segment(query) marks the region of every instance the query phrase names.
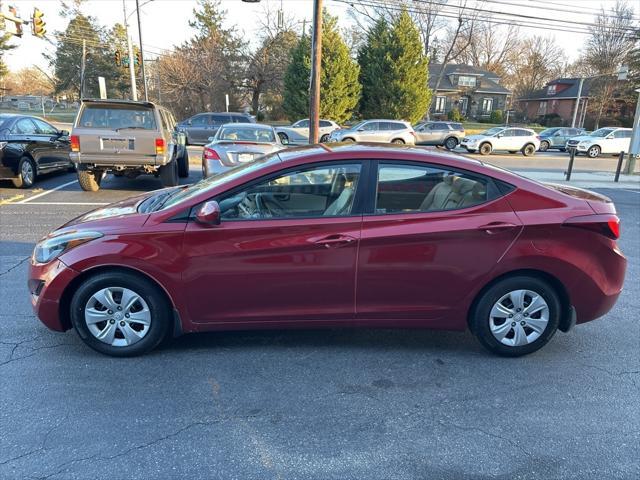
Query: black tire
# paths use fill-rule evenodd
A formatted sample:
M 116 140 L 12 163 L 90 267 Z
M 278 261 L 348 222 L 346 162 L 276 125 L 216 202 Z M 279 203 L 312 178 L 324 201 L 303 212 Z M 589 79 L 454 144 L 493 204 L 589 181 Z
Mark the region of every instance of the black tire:
M 565 147 L 560 147 L 559 150 L 561 152 L 565 152 L 567 151 Z
M 391 143 L 394 144 L 400 145 L 401 144 L 405 144 L 405 141 L 401 139 L 397 138 L 395 139 L 393 139 Z
M 320 143 L 326 143 L 329 139 L 329 134 L 323 134 L 320 139 Z
M 540 144 L 539 151 L 544 152 L 545 152 L 549 149 L 550 145 L 548 141 L 542 141 Z
M 171 187 L 179 185 L 178 174 L 178 165 L 175 160 L 165 165 L 160 167 L 159 172 L 160 179 L 163 187 Z
M 457 147 L 458 143 L 458 140 L 454 137 L 450 137 L 445 140 L 444 145 L 448 150 L 453 150 Z
M 37 170 L 34 162 L 30 158 L 25 156 L 20 159 L 18 166 L 18 173 L 16 177 L 11 180 L 16 188 L 28 188 L 32 187 L 35 182 L 37 175 Z
M 98 273 L 86 279 L 77 289 L 72 298 L 70 306 L 70 316 L 72 325 L 84 343 L 94 350 L 107 355 L 118 357 L 124 357 L 140 355 L 153 349 L 166 337 L 172 324 L 172 307 L 158 287 L 144 276 L 122 271 Z M 148 331 L 145 336 L 136 343 L 125 346 L 117 346 L 109 345 L 96 338 L 90 331 L 84 319 L 84 310 L 90 298 L 101 289 L 111 287 L 131 289 L 141 297 L 147 304 L 151 313 L 151 320 Z
M 476 150 L 474 149 L 470 149 L 468 148 L 466 149 L 468 153 L 472 153 L 471 154 L 476 152 Z
M 177 161 L 178 163 L 178 176 L 181 178 L 189 178 L 189 159 L 188 152 L 185 146 L 183 155 L 179 157 Z
M 597 145 L 593 145 L 587 150 L 586 155 L 590 158 L 596 158 L 600 155 L 601 151 L 600 147 Z
M 517 153 L 517 150 L 509 150 L 508 152 L 509 154 L 513 154 Z
M 481 144 L 479 148 L 479 153 L 482 155 L 488 155 L 492 153 L 492 146 L 488 142 L 484 142 L 486 143 Z
M 342 141 L 348 143 L 354 143 L 355 141 L 355 139 L 350 137 L 345 137 L 347 138 L 343 138 Z
M 103 174 L 103 172 L 99 171 L 82 170 L 78 170 L 77 173 L 78 181 L 82 189 L 85 191 L 95 192 L 99 190 Z
M 552 337 L 558 328 L 562 306 L 558 295 L 552 286 L 542 279 L 531 276 L 520 275 L 505 278 L 497 282 L 481 294 L 470 314 L 469 322 L 471 330 L 485 348 L 491 352 L 501 356 L 514 357 L 525 355 L 533 352 L 544 346 Z M 547 325 L 539 337 L 526 345 L 518 346 L 509 346 L 502 343 L 492 334 L 490 324 L 491 320 L 490 316 L 492 308 L 504 295 L 516 290 L 529 290 L 538 294 L 544 299 L 548 306 L 549 318 Z M 517 320 L 510 323 L 517 327 Z M 505 319 L 506 324 L 512 320 Z M 515 329 L 507 334 L 511 333 L 515 334 Z
M 535 145 L 530 143 L 525 145 L 522 150 L 522 154 L 525 156 L 532 156 L 534 155 L 536 150 Z

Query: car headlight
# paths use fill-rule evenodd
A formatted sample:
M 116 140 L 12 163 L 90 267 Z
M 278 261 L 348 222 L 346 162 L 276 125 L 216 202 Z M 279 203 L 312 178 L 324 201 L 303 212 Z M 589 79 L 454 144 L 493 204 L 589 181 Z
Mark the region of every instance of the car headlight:
M 92 231 L 75 231 L 46 238 L 37 243 L 34 250 L 33 258 L 38 263 L 47 263 L 58 257 L 64 252 L 89 241 L 102 237 L 103 233 Z

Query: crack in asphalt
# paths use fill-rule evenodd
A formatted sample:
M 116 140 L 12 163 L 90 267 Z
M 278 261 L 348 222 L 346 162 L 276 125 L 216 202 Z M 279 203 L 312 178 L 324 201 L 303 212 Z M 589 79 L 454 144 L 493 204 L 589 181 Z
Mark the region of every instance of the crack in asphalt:
M 41 337 L 39 336 L 28 340 L 24 340 L 20 342 L 8 342 L 0 341 L 0 344 L 5 345 L 14 345 L 9 355 L 9 359 L 1 363 L 0 362 L 0 367 L 1 367 L 12 362 L 31 357 L 35 355 L 37 351 L 47 349 L 57 348 L 58 347 L 68 345 L 74 345 L 71 343 L 67 343 L 65 342 L 57 344 L 51 345 L 46 345 L 38 347 L 33 348 L 29 347 L 31 353 L 18 357 L 14 357 L 15 351 L 24 344 L 32 342 Z
M 603 367 L 587 364 L 582 363 L 581 365 L 585 367 L 590 368 L 601 371 L 613 377 L 624 377 L 625 375 L 629 375 L 629 379 L 636 389 L 638 386 L 635 379 L 631 376 L 640 373 L 640 370 L 635 370 L 616 372 L 611 371 Z
M 62 424 L 68 420 L 69 414 L 65 418 L 52 427 L 45 433 L 41 446 L 26 453 L 11 458 L 4 461 L 0 462 L 0 465 L 5 465 L 26 457 L 38 452 L 47 450 L 46 444 L 51 433 L 55 430 Z
M 517 448 L 531 459 L 533 455 L 518 443 L 506 437 L 496 434 L 487 431 L 478 427 L 469 426 L 469 427 L 460 425 L 453 423 L 449 423 L 439 420 L 438 422 L 441 426 L 445 427 L 453 427 L 460 430 L 465 431 L 476 431 L 481 433 L 487 436 L 499 439 L 505 441 L 513 446 Z
M 8 274 L 8 273 L 22 265 L 22 264 L 31 258 L 31 256 L 30 255 L 25 258 L 21 260 L 16 264 L 10 267 L 10 268 L 3 272 L 0 272 L 0 276 L 2 276 Z

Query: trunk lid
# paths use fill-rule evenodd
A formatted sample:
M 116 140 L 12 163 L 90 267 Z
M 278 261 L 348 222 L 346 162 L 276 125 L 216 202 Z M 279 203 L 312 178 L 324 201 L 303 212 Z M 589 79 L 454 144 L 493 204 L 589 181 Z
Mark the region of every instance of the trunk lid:
M 545 183 L 544 185 L 569 196 L 585 200 L 596 214 L 616 214 L 616 209 L 614 203 L 609 197 L 593 191 L 576 187 L 551 183 Z

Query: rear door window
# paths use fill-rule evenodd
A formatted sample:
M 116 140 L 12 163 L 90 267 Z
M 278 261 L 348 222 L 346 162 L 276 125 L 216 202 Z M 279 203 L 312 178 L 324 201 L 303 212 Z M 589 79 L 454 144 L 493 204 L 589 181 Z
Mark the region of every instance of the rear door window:
M 58 134 L 58 130 L 56 128 L 49 124 L 39 119 L 32 119 L 33 121 L 36 125 L 37 131 L 39 134 L 46 135 L 56 135 Z
M 131 128 L 147 130 L 153 130 L 157 129 L 156 119 L 152 108 L 136 105 L 94 104 L 85 104 L 79 121 L 78 126 L 84 128 L 121 129 Z
M 12 133 L 20 135 L 32 135 L 37 134 L 37 129 L 35 123 L 31 119 L 27 118 L 22 118 L 15 123 L 11 131 Z
M 207 124 L 207 116 L 205 115 L 201 115 L 194 117 L 191 121 L 191 125 L 194 126 L 198 127 L 203 126 Z
M 210 123 L 214 125 L 221 125 L 227 123 L 232 123 L 233 121 L 231 117 L 232 116 L 226 115 L 214 114 L 216 115 L 211 115 L 212 120 Z

